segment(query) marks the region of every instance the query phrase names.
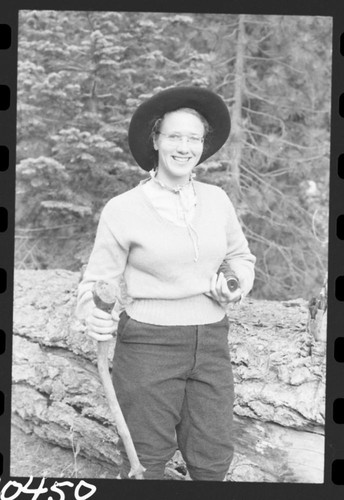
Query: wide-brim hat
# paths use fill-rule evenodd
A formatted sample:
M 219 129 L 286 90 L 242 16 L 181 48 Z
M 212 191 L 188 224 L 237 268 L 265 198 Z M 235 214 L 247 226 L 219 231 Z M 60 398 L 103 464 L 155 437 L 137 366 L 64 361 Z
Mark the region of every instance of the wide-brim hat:
M 198 163 L 199 164 L 209 158 L 221 148 L 228 138 L 231 124 L 229 112 L 225 103 L 221 97 L 215 93 L 205 88 L 197 87 L 175 87 L 164 90 L 156 94 L 141 104 L 134 113 L 130 122 L 128 136 L 129 146 L 132 154 L 139 166 L 148 171 L 156 166 L 157 152 L 153 149 L 152 130 L 153 126 L 157 119 L 162 118 L 166 113 L 174 111 L 181 108 L 192 108 L 202 115 L 207 121 L 210 127 L 210 131 L 207 135 L 204 143 L 203 152 Z

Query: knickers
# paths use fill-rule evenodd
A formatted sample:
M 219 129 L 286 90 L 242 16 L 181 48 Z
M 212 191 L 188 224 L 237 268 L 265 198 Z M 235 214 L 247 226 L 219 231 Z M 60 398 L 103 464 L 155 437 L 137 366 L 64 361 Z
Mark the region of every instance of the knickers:
M 120 319 L 115 350 L 112 377 L 117 396 L 140 460 L 146 471 L 144 475 L 145 479 L 163 479 L 166 462 L 171 459 L 178 447 L 186 463 L 191 478 L 195 480 L 213 480 L 222 481 L 225 477 L 233 456 L 232 431 L 232 410 L 234 397 L 232 372 L 227 341 L 228 321 L 227 316 L 219 322 L 207 325 L 183 326 L 162 326 L 143 323 L 133 320 L 124 311 Z M 124 478 L 130 469 L 126 454 L 122 445 L 122 454 L 124 462 Z

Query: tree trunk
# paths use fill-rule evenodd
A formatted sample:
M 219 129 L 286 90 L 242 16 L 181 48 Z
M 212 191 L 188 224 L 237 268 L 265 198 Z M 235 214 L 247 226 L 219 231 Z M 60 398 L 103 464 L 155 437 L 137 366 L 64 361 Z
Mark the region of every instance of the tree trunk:
M 234 74 L 235 83 L 234 84 L 234 102 L 231 111 L 231 131 L 230 140 L 228 144 L 228 153 L 230 160 L 227 165 L 228 183 L 228 192 L 230 192 L 232 199 L 235 205 L 241 196 L 240 175 L 240 166 L 242 155 L 243 144 L 242 121 L 242 101 L 243 91 L 245 83 L 244 78 L 244 67 L 246 40 L 245 31 L 245 15 L 238 15 L 238 29 L 236 51 L 236 56 Z
M 260 301 L 247 298 L 245 303 L 239 308 L 229 310 L 229 347 L 234 372 L 236 396 L 234 408 L 235 416 L 233 435 L 236 453 L 226 479 L 237 481 L 302 482 L 323 482 L 324 452 L 325 371 L 324 342 L 316 342 L 308 331 L 308 305 L 301 299 L 285 302 Z M 85 335 L 85 327 L 73 317 L 79 275 L 68 271 L 51 270 L 47 271 L 15 271 L 12 413 L 14 425 L 49 442 L 62 447 L 80 450 L 80 454 L 97 462 L 113 464 L 115 478 L 122 460 L 118 450 L 118 438 L 96 369 L 96 343 Z M 185 465 L 178 451 L 166 468 L 166 478 L 187 479 Z M 11 462 L 11 474 L 16 476 L 16 464 Z M 109 355 L 110 365 L 113 352 L 113 346 Z

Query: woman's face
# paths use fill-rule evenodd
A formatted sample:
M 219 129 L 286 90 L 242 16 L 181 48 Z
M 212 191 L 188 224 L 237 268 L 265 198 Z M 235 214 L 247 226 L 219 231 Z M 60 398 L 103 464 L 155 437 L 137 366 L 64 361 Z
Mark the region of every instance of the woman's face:
M 179 185 L 187 182 L 193 169 L 197 164 L 203 152 L 203 144 L 202 140 L 197 141 L 197 139 L 203 139 L 205 130 L 202 122 L 199 117 L 183 110 L 178 110 L 166 114 L 161 123 L 159 133 L 157 133 L 154 139 L 154 147 L 158 152 L 158 177 L 163 181 L 170 185 Z

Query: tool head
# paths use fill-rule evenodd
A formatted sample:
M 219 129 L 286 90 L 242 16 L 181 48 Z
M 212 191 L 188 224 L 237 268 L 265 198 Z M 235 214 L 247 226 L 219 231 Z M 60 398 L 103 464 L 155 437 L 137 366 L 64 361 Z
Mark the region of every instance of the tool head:
M 116 290 L 107 282 L 102 280 L 98 280 L 94 285 L 92 290 L 94 303 L 95 303 L 96 307 L 100 309 L 105 312 L 111 313 L 112 310 L 116 302 L 117 295 L 116 294 L 117 290 Z

